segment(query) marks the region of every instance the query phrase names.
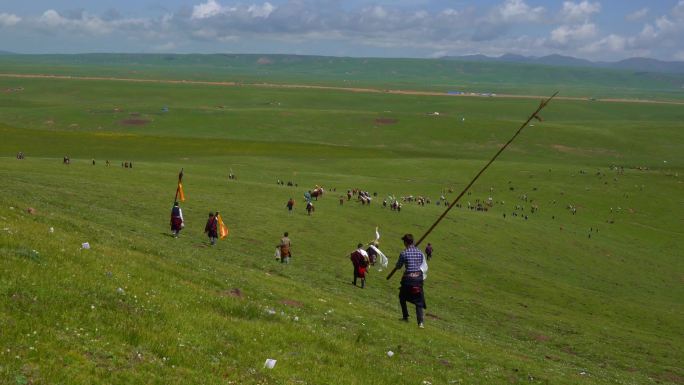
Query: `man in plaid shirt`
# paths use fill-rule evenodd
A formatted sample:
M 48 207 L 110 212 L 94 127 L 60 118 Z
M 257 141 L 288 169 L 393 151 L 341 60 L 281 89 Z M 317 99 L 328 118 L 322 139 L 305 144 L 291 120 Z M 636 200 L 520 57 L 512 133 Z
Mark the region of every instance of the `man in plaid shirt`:
M 419 328 L 424 328 L 424 323 L 423 315 L 426 308 L 423 287 L 423 273 L 420 268 L 425 257 L 421 251 L 415 246 L 412 234 L 405 234 L 402 238 L 404 243 L 405 249 L 400 255 L 395 267 L 390 273 L 386 279 L 390 279 L 395 272 L 405 266 L 405 270 L 401 280 L 401 284 L 399 296 L 400 303 L 402 310 L 402 320 L 407 322 L 409 317 L 406 301 L 416 305 L 416 315 Z

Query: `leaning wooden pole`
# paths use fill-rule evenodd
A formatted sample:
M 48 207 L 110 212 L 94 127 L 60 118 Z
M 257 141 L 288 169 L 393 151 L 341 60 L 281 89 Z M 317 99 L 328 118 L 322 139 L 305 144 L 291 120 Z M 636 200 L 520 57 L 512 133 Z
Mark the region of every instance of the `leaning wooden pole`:
M 516 138 L 529 123 L 534 119 L 541 121 L 541 118 L 537 114 L 559 93 L 557 91 L 547 99 L 541 101 L 539 106 L 520 127 L 515 133 L 498 151 L 467 185 L 457 197 L 430 227 L 420 239 L 416 243 L 416 247 L 428 236 L 447 214 L 478 179 L 484 172 L 498 157 Z

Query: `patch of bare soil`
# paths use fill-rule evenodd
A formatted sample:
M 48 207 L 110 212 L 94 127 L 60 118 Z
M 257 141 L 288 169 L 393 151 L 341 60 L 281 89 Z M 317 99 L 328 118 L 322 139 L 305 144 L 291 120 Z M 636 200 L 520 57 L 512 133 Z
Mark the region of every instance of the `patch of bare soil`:
M 257 61 L 256 63 L 259 65 L 268 65 L 273 63 L 271 59 L 267 57 L 260 57 Z
M 684 384 L 684 377 L 683 377 L 671 372 L 665 372 L 660 375 L 660 378 L 678 384 Z
M 120 121 L 120 124 L 134 126 L 141 126 L 146 125 L 150 123 L 150 121 L 146 119 L 125 119 Z
M 393 118 L 376 118 L 375 121 L 376 124 L 386 125 L 395 124 L 399 121 L 398 120 Z
M 282 304 L 293 307 L 301 308 L 305 305 L 302 302 L 294 300 L 289 299 L 285 299 L 280 301 Z
M 440 320 L 442 319 L 438 316 L 434 314 L 430 313 L 426 313 L 425 316 L 428 318 L 435 320 Z
M 453 367 L 452 363 L 449 361 L 445 359 L 440 359 L 439 362 L 442 366 L 450 368 Z
M 571 147 L 563 145 L 558 144 L 554 144 L 550 146 L 556 150 L 560 152 L 569 154 L 586 156 L 599 155 L 609 155 L 617 157 L 621 155 L 616 151 L 607 149 L 599 148 L 587 148 Z
M 221 295 L 227 296 L 235 298 L 241 298 L 244 296 L 243 295 L 242 291 L 238 288 L 232 288 L 232 289 L 221 292 Z

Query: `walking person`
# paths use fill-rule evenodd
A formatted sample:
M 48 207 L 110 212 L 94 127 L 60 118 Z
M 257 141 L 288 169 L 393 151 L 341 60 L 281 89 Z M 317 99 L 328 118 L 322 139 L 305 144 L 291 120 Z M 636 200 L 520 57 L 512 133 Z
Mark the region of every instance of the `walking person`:
M 310 216 L 315 210 L 313 203 L 310 201 L 308 201 L 306 207 L 307 215 L 309 215 Z
M 371 242 L 366 250 L 369 260 L 369 265 L 374 266 L 376 262 L 378 254 L 377 250 L 378 244 L 376 241 L 372 241 L 374 242 Z
M 179 233 L 184 226 L 184 221 L 182 211 L 180 207 L 178 202 L 176 201 L 173 206 L 171 212 L 171 218 L 170 222 L 171 228 L 172 233 L 175 238 L 178 238 Z
M 293 208 L 295 204 L 295 202 L 293 198 L 291 197 L 288 201 L 286 205 L 287 209 L 288 207 L 288 211 L 291 215 L 293 212 Z
M 277 246 L 280 250 L 280 255 L 281 263 L 288 264 L 291 257 L 291 250 L 290 252 L 291 245 L 291 241 L 289 238 L 289 232 L 284 232 L 283 236 L 280 240 L 279 244 Z
M 218 238 L 218 231 L 217 227 L 218 223 L 217 218 L 213 212 L 209 212 L 209 217 L 205 226 L 205 233 L 208 235 L 210 243 L 213 247 L 215 245 Z
M 361 288 L 365 288 L 365 281 L 366 273 L 368 265 L 369 258 L 367 253 L 363 248 L 363 244 L 359 243 L 356 250 L 350 254 L 350 258 L 353 264 L 354 272 L 352 284 L 355 286 L 357 285 L 357 279 L 361 279 Z
M 426 248 L 425 250 L 425 254 L 428 261 L 430 261 L 433 252 L 433 248 L 431 244 L 432 243 L 428 243 Z
M 400 255 L 396 265 L 387 277 L 388 281 L 395 272 L 405 266 L 405 270 L 401 280 L 399 298 L 402 311 L 402 321 L 408 322 L 409 316 L 406 302 L 409 302 L 415 305 L 416 311 L 417 323 L 420 328 L 424 328 L 424 310 L 426 306 L 423 287 L 423 274 L 421 267 L 425 258 L 423 254 L 414 244 L 413 234 L 405 234 L 402 238 L 405 249 Z

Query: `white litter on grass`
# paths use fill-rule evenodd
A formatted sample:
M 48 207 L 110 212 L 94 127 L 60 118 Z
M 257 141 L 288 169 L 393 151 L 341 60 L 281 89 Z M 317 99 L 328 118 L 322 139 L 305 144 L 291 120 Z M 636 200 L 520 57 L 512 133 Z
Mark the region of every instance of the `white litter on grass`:
M 54 233 L 54 227 L 50 227 L 49 229 L 49 233 Z
M 82 243 L 82 249 L 90 249 L 90 245 L 89 242 L 86 242 Z
M 117 290 L 117 293 L 122 294 L 124 294 L 125 293 L 123 288 L 119 287 Z
M 295 316 L 293 320 L 296 322 L 300 321 L 299 320 L 299 317 L 297 316 Z
M 275 366 L 277 362 L 277 360 L 268 358 L 270 359 L 266 359 L 265 363 L 264 364 L 264 368 L 273 369 Z
M 387 352 L 387 356 L 391 358 L 394 354 L 394 352 L 390 350 L 390 351 Z
M 265 310 L 265 311 L 267 314 L 274 315 L 276 314 L 276 311 L 274 309 L 268 308 L 266 309 Z

